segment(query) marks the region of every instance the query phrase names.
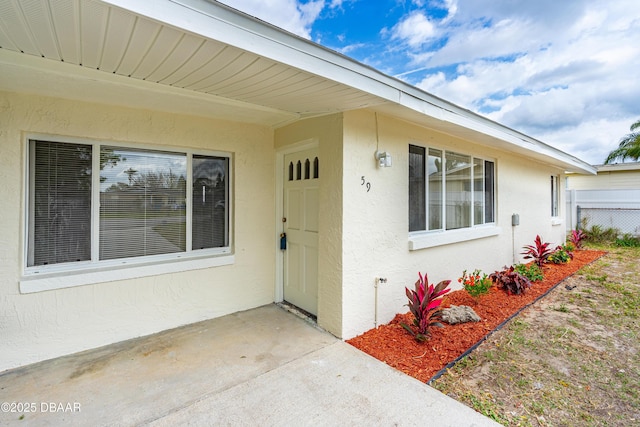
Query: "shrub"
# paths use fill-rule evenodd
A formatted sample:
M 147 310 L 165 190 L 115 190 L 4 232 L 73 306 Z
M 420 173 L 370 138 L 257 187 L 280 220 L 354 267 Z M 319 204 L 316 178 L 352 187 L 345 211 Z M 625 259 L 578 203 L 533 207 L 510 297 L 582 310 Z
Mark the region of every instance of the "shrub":
M 525 290 L 531 286 L 531 281 L 526 277 L 515 270 L 514 266 L 508 267 L 505 266 L 503 270 L 497 271 L 493 273 L 489 276 L 500 290 L 502 289 L 509 294 L 522 294 Z
M 526 277 L 532 282 L 540 281 L 544 279 L 544 276 L 541 268 L 534 263 L 529 265 L 525 264 L 518 264 L 514 266 L 514 270 L 518 273 Z
M 548 261 L 549 261 L 555 264 L 561 264 L 566 263 L 573 259 L 573 246 L 569 245 L 558 246 L 552 254 L 548 257 Z
M 583 242 L 586 238 L 587 237 L 585 233 L 581 230 L 579 229 L 574 229 L 576 230 L 572 230 L 569 239 L 576 249 L 582 249 Z
M 441 297 L 449 291 L 448 286 L 451 280 L 446 280 L 442 281 L 436 285 L 429 285 L 427 275 L 422 276 L 419 272 L 419 279 L 415 284 L 415 291 L 405 288 L 407 296 L 409 300 L 408 306 L 414 317 L 413 325 L 418 329 L 415 331 L 403 322 L 401 326 L 409 332 L 418 341 L 426 341 L 430 336 L 429 328 L 432 326 L 444 327 L 439 321 L 442 316 L 442 311 L 438 308 L 442 301 Z
M 462 275 L 457 281 L 462 284 L 466 292 L 476 300 L 480 295 L 486 294 L 489 290 L 493 283 L 489 278 L 487 274 L 483 274 L 480 270 L 476 269 L 469 275 L 465 269 Z
M 520 253 L 524 255 L 524 259 L 533 259 L 536 264 L 540 267 L 547 262 L 548 257 L 554 252 L 550 247 L 550 243 L 543 243 L 541 237 L 537 235 L 533 245 L 526 245 L 522 248 L 526 250 Z
M 640 247 L 640 238 L 634 236 L 630 234 L 625 234 L 621 237 L 616 239 L 614 243 L 615 246 L 622 247 Z
M 614 242 L 617 238 L 620 233 L 618 229 L 609 227 L 605 229 L 601 226 L 597 225 L 593 225 L 590 229 L 586 230 L 586 238 L 589 242 L 598 243 L 607 243 Z

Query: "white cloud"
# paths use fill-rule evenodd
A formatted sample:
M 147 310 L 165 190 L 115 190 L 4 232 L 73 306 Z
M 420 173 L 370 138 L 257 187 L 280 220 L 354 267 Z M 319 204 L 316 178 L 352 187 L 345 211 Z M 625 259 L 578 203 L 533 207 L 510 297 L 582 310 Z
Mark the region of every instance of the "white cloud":
M 361 61 L 389 74 L 394 74 L 425 90 L 562 149 L 591 163 L 601 163 L 634 121 L 640 118 L 640 42 L 640 9 L 632 7 L 628 0 L 608 0 L 605 7 L 591 0 L 397 0 L 393 4 L 404 13 L 397 22 L 387 22 L 380 32 L 381 40 L 353 39 L 353 29 L 366 23 L 354 23 L 354 28 L 336 30 L 336 39 L 343 44 L 335 49 L 346 54 L 358 54 Z M 375 3 L 353 0 L 313 0 L 303 3 L 299 0 L 222 0 L 227 4 L 310 40 L 313 26 L 323 10 L 331 12 L 323 23 L 330 22 L 331 16 L 366 7 L 387 7 L 386 2 Z
M 433 23 L 423 14 L 417 11 L 415 11 L 406 17 L 392 28 L 390 32 L 392 39 L 399 39 L 406 42 L 411 47 L 415 48 L 420 46 L 433 38 L 436 33 L 436 29 Z
M 514 2 L 498 1 L 482 8 L 475 2 L 460 2 L 456 17 L 446 29 L 449 39 L 439 50 L 407 52 L 413 61 L 411 65 L 417 69 L 430 67 L 436 70 L 415 84 L 421 88 L 470 109 L 478 111 L 499 122 L 554 145 L 591 163 L 601 163 L 628 130 L 629 125 L 640 117 L 640 83 L 636 77 L 640 65 L 640 12 L 628 8 L 624 1 L 610 1 L 604 9 L 588 1 L 554 2 L 544 0 L 551 9 L 545 10 L 537 3 L 536 10 L 528 9 L 533 2 Z
M 311 27 L 325 6 L 325 0 L 320 0 L 310 1 L 306 3 L 302 4 L 295 0 L 220 0 L 220 2 L 284 29 L 307 39 L 311 39 Z M 343 0 L 332 0 L 330 6 L 333 7 L 340 7 Z

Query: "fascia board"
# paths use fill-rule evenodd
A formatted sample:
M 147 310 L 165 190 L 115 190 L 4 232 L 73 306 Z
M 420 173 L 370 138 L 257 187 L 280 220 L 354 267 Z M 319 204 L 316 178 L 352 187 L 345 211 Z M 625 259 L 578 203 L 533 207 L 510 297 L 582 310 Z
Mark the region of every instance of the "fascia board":
M 640 162 L 633 162 L 631 163 L 619 163 L 604 165 L 596 165 L 598 172 L 612 172 L 631 171 L 640 170 Z
M 510 132 L 505 132 L 505 128 L 495 123 L 488 120 L 483 122 L 479 122 L 451 112 L 447 111 L 443 113 L 443 119 L 449 122 L 479 133 L 498 139 L 505 141 L 522 150 L 532 152 L 555 159 L 571 170 L 578 170 L 588 174 L 596 174 L 596 168 L 581 160 L 541 142 L 514 131 Z

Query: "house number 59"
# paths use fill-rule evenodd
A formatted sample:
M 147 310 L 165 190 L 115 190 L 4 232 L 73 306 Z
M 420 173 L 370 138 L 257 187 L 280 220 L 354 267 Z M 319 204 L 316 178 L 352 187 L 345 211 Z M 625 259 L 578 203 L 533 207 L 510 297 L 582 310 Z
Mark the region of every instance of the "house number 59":
M 364 176 L 362 176 L 361 179 L 361 185 L 366 186 L 367 190 L 367 192 L 369 192 L 371 188 L 371 183 L 367 181 L 366 181 Z

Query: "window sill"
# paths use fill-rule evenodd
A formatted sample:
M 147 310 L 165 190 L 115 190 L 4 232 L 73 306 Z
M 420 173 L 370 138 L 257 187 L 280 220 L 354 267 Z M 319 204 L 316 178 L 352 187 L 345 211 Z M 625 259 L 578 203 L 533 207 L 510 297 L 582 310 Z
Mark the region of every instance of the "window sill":
M 409 236 L 409 249 L 410 251 L 445 245 L 489 237 L 499 235 L 502 231 L 501 227 L 491 226 L 481 227 L 456 230 L 415 234 Z
M 554 226 L 562 225 L 563 224 L 563 220 L 561 218 L 557 217 L 553 217 L 551 220 L 551 225 Z
M 159 263 L 150 263 L 139 265 L 115 266 L 102 266 L 93 268 L 41 273 L 26 273 L 20 280 L 20 292 L 24 294 L 100 283 L 138 278 L 207 268 L 234 264 L 235 259 L 233 253 L 229 255 L 175 260 L 171 260 Z

